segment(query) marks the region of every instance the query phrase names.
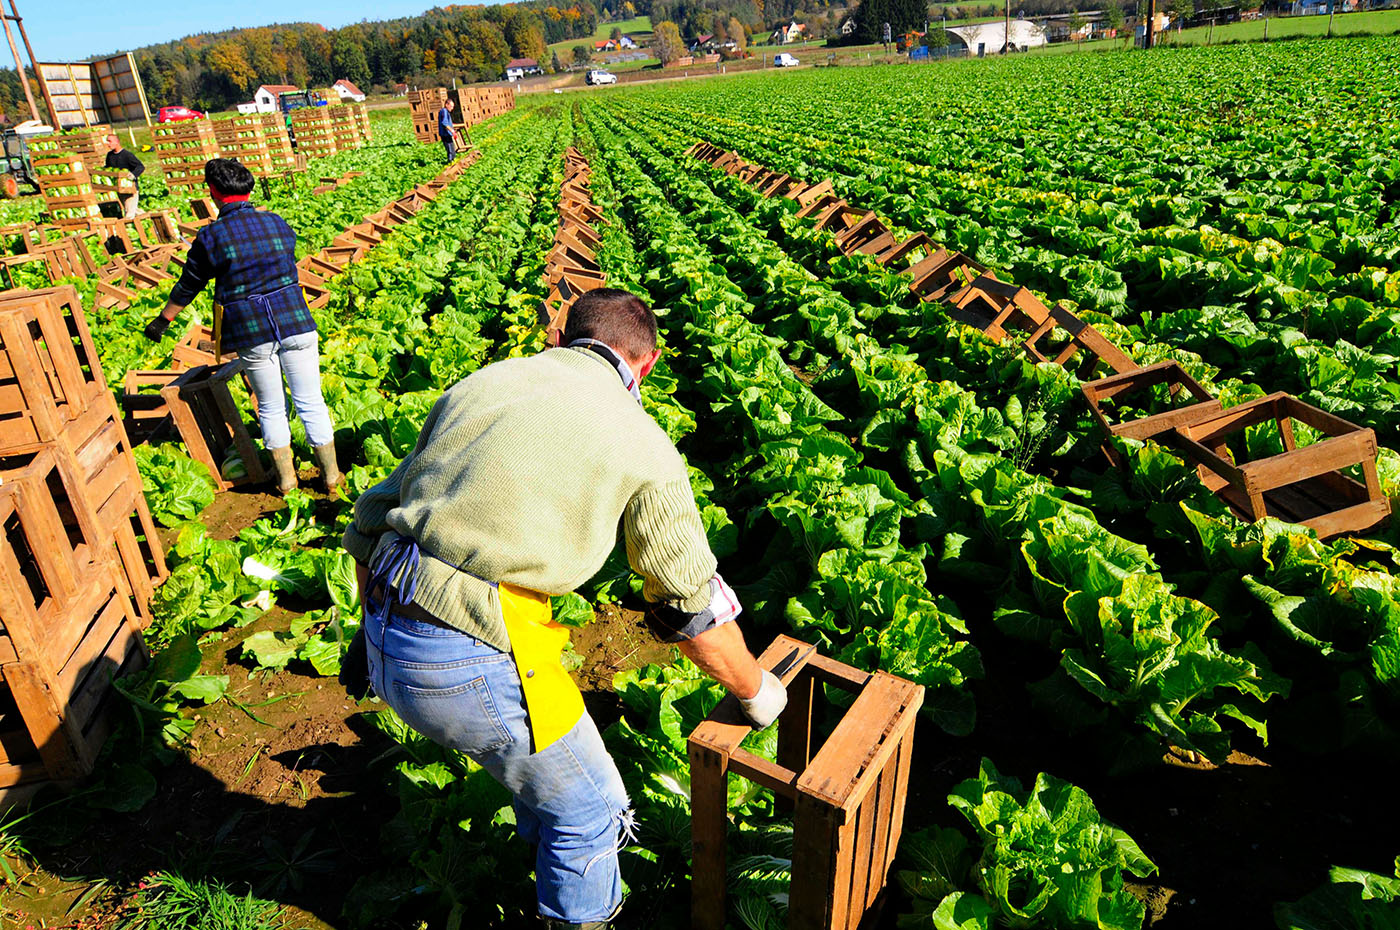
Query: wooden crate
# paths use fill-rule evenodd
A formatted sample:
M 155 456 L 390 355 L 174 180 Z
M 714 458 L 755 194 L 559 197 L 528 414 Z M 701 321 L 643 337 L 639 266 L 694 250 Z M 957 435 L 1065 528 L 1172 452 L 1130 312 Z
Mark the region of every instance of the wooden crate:
M 22 265 L 33 263 L 43 263 L 51 283 L 55 284 L 66 278 L 86 278 L 97 273 L 98 267 L 81 234 L 77 233 L 39 244 L 29 244 L 28 250 L 23 254 L 0 257 L 0 272 L 10 289 L 16 288 L 13 269 Z
M 725 925 L 727 778 L 736 773 L 770 789 L 795 810 L 788 920 L 790 930 L 850 930 L 869 925 L 888 879 L 901 835 L 917 713 L 922 704 L 924 687 L 882 672 L 866 673 L 809 651 L 808 644 L 780 635 L 758 659 L 766 669 L 783 668 L 780 677 L 788 687 L 789 704 L 779 719 L 777 762 L 768 762 L 739 746 L 751 730 L 734 697 L 726 697 L 689 737 L 693 846 L 692 930 L 721 930 Z M 824 684 L 855 694 L 855 700 L 821 746 L 812 716 Z
M 1383 524 L 1390 514 L 1390 502 L 1380 488 L 1376 465 L 1377 445 L 1374 430 L 1357 426 L 1285 393 L 1275 393 L 1174 428 L 1172 445 L 1196 467 L 1203 483 L 1222 498 L 1241 519 L 1256 521 L 1268 516 L 1310 527 L 1323 539 L 1345 533 L 1366 532 Z M 1275 428 L 1284 452 L 1249 462 L 1243 442 L 1247 427 Z M 1295 438 L 1294 421 L 1322 433 L 1326 438 L 1300 447 Z M 1364 483 L 1347 476 L 1343 470 L 1359 466 Z
M 1141 367 L 1095 328 L 1064 308 L 1056 305 L 1049 308 L 1048 318 L 1023 341 L 1022 345 L 1027 354 L 1038 363 L 1051 362 L 1073 370 L 1080 379 L 1086 381 L 1094 378 L 1101 364 L 1117 375 L 1137 370 Z M 1055 332 L 1063 332 L 1068 338 L 1053 357 L 1044 353 L 1042 346 Z
M 22 568 L 0 550 L 0 613 L 5 627 L 4 644 L 16 657 L 0 665 L 0 672 L 43 769 L 41 774 L 27 758 L 16 772 L 9 758 L 0 765 L 0 799 L 7 803 L 15 800 L 8 790 L 40 779 L 61 782 L 90 774 L 113 721 L 111 712 L 118 703 L 111 682 L 141 667 L 148 658 L 130 602 L 119 589 L 112 566 L 105 562 L 92 571 L 77 595 L 62 606 L 52 599 L 39 611 L 25 611 L 22 598 L 14 598 L 14 582 Z M 8 494 L 0 488 L 0 516 L 6 512 Z M 22 758 L 29 755 L 21 745 L 18 755 Z
M 116 402 L 110 393 L 105 393 L 82 417 L 70 423 L 55 444 L 59 466 L 68 487 L 82 506 L 74 508 L 74 519 L 83 535 L 108 548 L 113 564 L 119 568 L 119 582 L 132 599 L 143 629 L 154 619 L 149 606 L 152 593 L 169 576 L 163 552 L 143 491 L 130 440 L 124 428 Z
M 59 451 L 49 444 L 40 444 L 28 450 L 0 455 L 0 490 L 4 490 L 4 537 L 0 544 L 3 559 L 21 568 L 25 583 L 9 593 L 12 599 L 26 614 L 47 612 L 52 604 L 63 606 L 76 597 L 96 565 L 109 561 L 109 553 L 95 529 L 80 488 L 75 487 L 74 475 L 65 475 Z M 0 623 L 10 628 L 10 617 L 0 614 Z M 6 653 L 0 649 L 0 663 L 6 660 Z
M 0 452 L 29 444 L 55 440 L 68 421 L 77 418 L 92 403 L 95 396 L 106 390 L 105 378 L 75 290 L 71 286 L 32 291 L 13 291 L 0 294 Z
M 167 403 L 173 423 L 192 458 L 208 467 L 219 490 L 226 490 L 237 485 L 262 483 L 268 480 L 259 453 L 229 390 L 229 382 L 241 374 L 245 366 L 241 360 L 236 359 L 217 367 L 199 366 L 180 373 L 161 393 Z M 222 463 L 229 453 L 236 450 L 244 462 L 246 473 L 243 478 L 226 480 L 221 473 Z
M 1138 441 L 1157 440 L 1169 444 L 1163 437 L 1178 427 L 1202 421 L 1219 412 L 1222 404 L 1207 389 L 1187 373 L 1177 361 L 1169 360 L 1081 384 L 1081 392 L 1098 426 L 1104 441 L 1102 448 L 1110 463 L 1120 467 L 1126 464 L 1112 442 L 1114 436 Z M 1148 414 L 1132 420 L 1122 420 L 1113 409 L 1131 398 L 1133 406 Z
M 97 220 L 88 224 L 88 231 L 102 240 L 110 254 L 132 253 L 162 245 L 184 244 L 174 213 L 168 210 L 137 213 L 135 217 Z

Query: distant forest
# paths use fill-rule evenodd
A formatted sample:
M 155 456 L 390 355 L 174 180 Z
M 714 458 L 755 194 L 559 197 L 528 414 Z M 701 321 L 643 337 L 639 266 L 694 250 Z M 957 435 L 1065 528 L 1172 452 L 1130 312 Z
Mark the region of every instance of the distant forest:
M 686 0 L 579 0 L 564 6 L 559 0 L 533 0 L 492 6 L 446 6 L 407 18 L 354 24 L 330 31 L 314 23 L 293 23 L 201 34 L 133 50 L 152 109 L 177 103 L 209 110 L 226 109 L 249 99 L 260 84 L 272 83 L 321 88 L 346 77 L 368 93 L 403 82 L 420 85 L 499 80 L 510 58 L 534 58 L 547 68 L 554 62 L 546 47 L 552 43 L 592 37 L 599 24 L 648 14 L 654 23 L 673 21 L 684 38 L 724 32 L 733 17 L 756 42 L 764 41 L 773 27 L 794 20 L 806 24 L 812 39 L 838 38 L 840 23 L 852 15 L 857 22 L 856 41 L 876 41 L 877 22 L 890 21 L 895 33 L 923 26 L 924 21 L 1000 14 L 1001 3 L 967 3 L 930 13 L 923 0 Z M 1013 0 L 1012 13 L 1032 16 L 1103 7 L 1087 0 Z M 28 117 L 15 70 L 0 70 L 0 112 L 15 122 Z

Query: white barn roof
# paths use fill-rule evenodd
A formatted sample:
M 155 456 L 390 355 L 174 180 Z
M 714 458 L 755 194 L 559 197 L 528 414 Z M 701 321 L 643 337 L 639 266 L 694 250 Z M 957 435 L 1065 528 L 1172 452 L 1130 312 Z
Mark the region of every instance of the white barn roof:
M 958 38 L 974 55 L 980 46 L 985 46 L 985 53 L 999 53 L 1006 44 L 1006 31 L 1004 19 L 991 22 L 948 28 L 948 32 Z M 1011 45 L 1018 50 L 1049 44 L 1044 31 L 1034 23 L 1023 19 L 1015 19 L 1010 22 Z

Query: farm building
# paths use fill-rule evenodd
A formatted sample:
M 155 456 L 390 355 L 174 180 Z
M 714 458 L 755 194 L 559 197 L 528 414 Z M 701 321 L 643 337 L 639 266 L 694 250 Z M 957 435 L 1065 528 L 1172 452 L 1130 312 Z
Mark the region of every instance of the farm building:
M 787 44 L 804 40 L 809 37 L 807 27 L 803 24 L 794 21 L 785 26 L 780 26 L 774 30 L 770 38 L 774 44 Z
M 366 95 L 353 83 L 347 79 L 339 79 L 332 87 L 342 101 L 362 102 L 366 99 Z
M 279 94 L 286 92 L 291 92 L 299 89 L 294 85 L 261 85 L 254 94 L 255 112 L 276 112 L 279 108 Z
M 529 58 L 520 58 L 509 61 L 506 68 L 506 79 L 513 82 L 531 75 L 538 75 L 544 73 L 537 61 Z
M 954 48 L 966 48 L 969 54 L 979 55 L 1000 53 L 1007 44 L 1005 22 L 999 21 L 948 28 L 947 31 Z M 1027 20 L 1017 19 L 1010 22 L 1010 45 L 1013 51 L 1048 45 L 1048 40 L 1045 31 L 1039 26 Z

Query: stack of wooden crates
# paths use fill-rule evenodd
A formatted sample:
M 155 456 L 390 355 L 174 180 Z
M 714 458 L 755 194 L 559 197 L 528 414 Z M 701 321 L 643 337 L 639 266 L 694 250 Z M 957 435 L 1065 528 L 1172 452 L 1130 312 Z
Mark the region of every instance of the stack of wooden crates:
M 0 564 L 0 803 L 18 802 L 46 783 L 70 780 L 91 772 L 121 699 L 112 686 L 113 679 L 140 667 L 148 657 L 139 632 L 150 620 L 150 596 L 167 572 L 128 440 L 104 376 L 75 290 L 66 287 L 0 294 Z
M 84 226 L 91 220 L 102 218 L 99 203 L 103 199 L 94 185 L 89 167 L 83 155 L 73 152 L 68 146 L 68 140 L 60 135 L 32 140 L 29 145 L 35 178 L 44 198 L 46 211 L 54 225 L 65 227 Z
M 296 151 L 310 158 L 326 157 L 337 153 L 338 149 L 332 121 L 327 107 L 312 106 L 299 108 L 291 111 L 292 132 Z
M 286 124 L 286 118 L 284 114 L 277 112 L 259 114 L 274 169 L 281 170 L 290 170 L 296 167 L 296 158 Z
M 215 132 L 222 157 L 236 159 L 256 177 L 268 177 L 276 170 L 264 131 L 261 115 L 237 115 L 236 117 L 215 121 Z
M 363 144 L 360 121 L 351 103 L 328 107 L 337 150 L 341 152 L 361 148 Z
M 416 140 L 421 143 L 435 143 L 439 138 L 437 125 L 438 113 L 448 98 L 448 89 L 438 87 L 409 92 L 412 122 Z
M 205 186 L 204 172 L 205 164 L 211 159 L 220 157 L 220 148 L 212 120 L 198 119 L 158 125 L 153 130 L 155 147 L 161 167 L 173 195 L 188 194 Z
M 362 143 L 368 145 L 372 140 L 372 134 L 367 107 L 363 102 L 349 104 L 355 115 L 359 125 Z

